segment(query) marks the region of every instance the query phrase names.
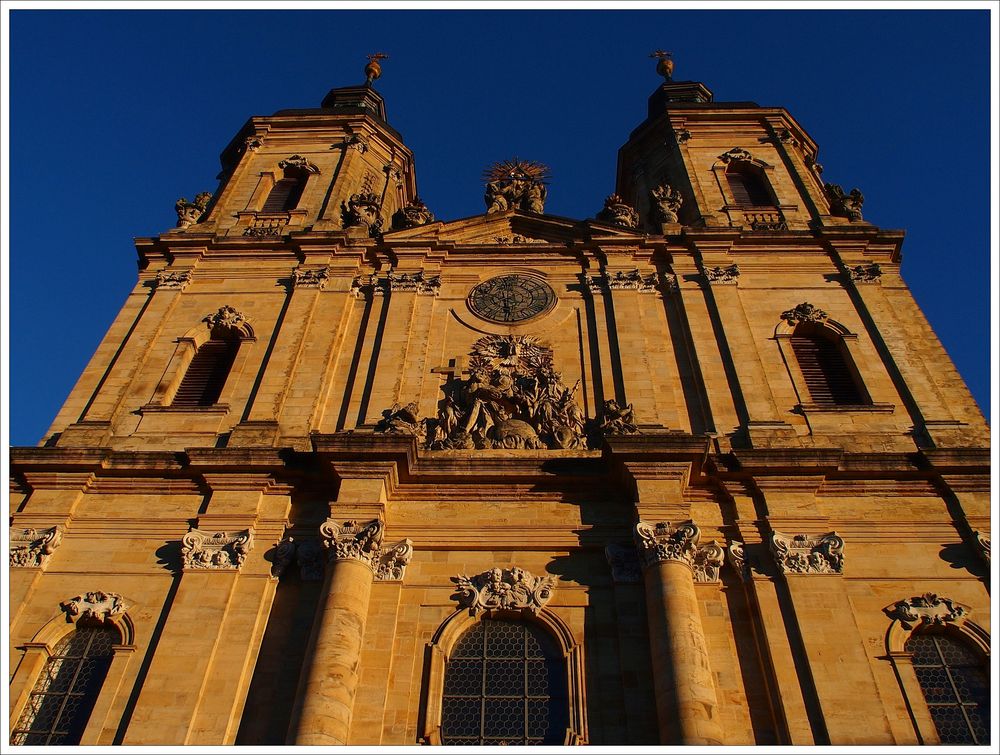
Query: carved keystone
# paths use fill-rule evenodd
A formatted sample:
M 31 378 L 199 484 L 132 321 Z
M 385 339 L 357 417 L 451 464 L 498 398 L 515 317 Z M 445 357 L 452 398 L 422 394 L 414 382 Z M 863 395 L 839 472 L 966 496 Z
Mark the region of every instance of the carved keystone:
M 926 593 L 921 596 L 917 596 L 898 601 L 882 610 L 891 618 L 898 620 L 905 629 L 909 630 L 919 625 L 942 625 L 955 622 L 967 618 L 971 610 L 968 606 L 937 595 L 933 593 Z
M 537 577 L 522 569 L 513 566 L 510 570 L 497 567 L 472 577 L 461 575 L 450 578 L 457 586 L 459 604 L 475 616 L 487 610 L 514 610 L 536 614 L 547 604 L 555 587 L 555 578 L 549 575 Z
M 114 592 L 93 591 L 84 593 L 61 603 L 60 606 L 72 620 L 92 620 L 104 623 L 109 622 L 128 609 L 124 597 Z

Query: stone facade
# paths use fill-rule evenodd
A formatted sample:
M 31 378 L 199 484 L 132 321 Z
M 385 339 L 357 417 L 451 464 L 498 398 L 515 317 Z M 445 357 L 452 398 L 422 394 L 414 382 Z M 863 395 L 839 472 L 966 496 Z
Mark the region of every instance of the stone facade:
M 103 745 L 341 744 L 395 746 L 442 742 L 444 676 L 458 639 L 484 617 L 529 622 L 550 638 L 565 666 L 566 744 L 933 744 L 940 740 L 904 645 L 912 631 L 944 631 L 988 655 L 990 499 L 989 428 L 899 274 L 903 234 L 861 218 L 861 198 L 825 186 L 815 169 L 818 147 L 785 109 L 714 101 L 705 85 L 668 78 L 650 97 L 650 114 L 620 151 L 618 184 L 598 218 L 577 220 L 544 214 L 543 165 L 510 161 L 489 172 L 484 214 L 455 221 L 438 220 L 416 196 L 412 154 L 387 122 L 382 98 L 369 86 L 331 90 L 320 108 L 252 118 L 225 150 L 219 190 L 178 206 L 179 227 L 137 242 L 141 270 L 135 288 L 39 447 L 11 450 L 10 726 L 17 726 L 53 647 L 77 625 L 116 626 L 122 637 L 80 742 Z M 820 328 L 836 343 L 864 400 L 850 404 L 817 401 L 795 352 L 797 326 Z M 201 406 L 179 401 L 181 384 L 205 344 L 225 341 L 236 349 L 217 400 Z M 772 207 L 742 207 L 728 177 L 734 169 L 761 177 L 775 198 Z M 294 208 L 264 212 L 271 191 L 283 180 L 304 181 Z

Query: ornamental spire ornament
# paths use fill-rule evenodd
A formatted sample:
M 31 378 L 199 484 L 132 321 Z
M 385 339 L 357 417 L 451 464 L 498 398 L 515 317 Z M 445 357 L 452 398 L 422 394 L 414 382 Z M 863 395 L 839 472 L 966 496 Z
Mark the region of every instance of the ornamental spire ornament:
M 367 55 L 368 62 L 364 69 L 366 77 L 365 85 L 369 87 L 373 85 L 374 81 L 381 77 L 382 70 L 378 60 L 389 59 L 389 55 L 379 52 Z
M 657 50 L 651 53 L 649 57 L 657 59 L 656 71 L 668 82 L 672 81 L 672 74 L 674 70 L 674 63 L 672 59 L 672 53 L 661 50 Z

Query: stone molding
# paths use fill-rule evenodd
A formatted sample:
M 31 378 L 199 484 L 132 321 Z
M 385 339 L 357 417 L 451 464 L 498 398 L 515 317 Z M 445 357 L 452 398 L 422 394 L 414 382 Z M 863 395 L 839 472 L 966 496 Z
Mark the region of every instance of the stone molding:
M 348 560 L 360 561 L 371 569 L 376 581 L 402 581 L 406 566 L 410 563 L 413 553 L 412 541 L 406 538 L 389 547 L 383 545 L 385 524 L 377 518 L 362 524 L 355 520 L 351 520 L 341 523 L 331 518 L 326 520 L 320 527 L 320 534 L 329 559 L 333 561 Z
M 323 548 L 319 540 L 313 538 L 301 540 L 296 540 L 288 535 L 275 545 L 275 551 L 272 561 L 271 575 L 273 579 L 279 579 L 291 564 L 295 563 L 299 568 L 299 573 L 301 581 L 322 581 L 324 577 L 324 567 Z
M 92 620 L 104 623 L 111 621 L 126 611 L 128 607 L 123 596 L 113 592 L 94 591 L 84 593 L 61 603 L 60 606 L 73 621 L 86 620 Z
M 605 554 L 611 569 L 612 579 L 615 584 L 637 584 L 642 582 L 642 569 L 638 554 L 634 547 L 614 543 L 605 546 Z
M 869 264 L 861 264 L 849 269 L 848 273 L 851 281 L 862 284 L 879 283 L 881 279 L 882 273 L 881 266 L 877 263 L 871 263 Z
M 822 535 L 811 536 L 804 534 L 789 535 L 774 530 L 770 539 L 770 549 L 781 572 L 785 574 L 842 574 L 844 563 L 844 541 L 835 531 Z
M 710 284 L 736 284 L 740 275 L 740 271 L 737 264 L 733 264 L 726 267 L 716 266 L 704 268 L 704 273 L 707 280 Z
M 165 270 L 161 270 L 156 273 L 154 280 L 154 285 L 156 289 L 175 289 L 182 290 L 188 286 L 192 280 L 192 274 L 190 270 L 175 271 Z
M 308 268 L 296 267 L 292 272 L 294 288 L 315 288 L 324 289 L 329 279 L 329 272 L 327 268 Z
M 30 568 L 44 568 L 55 549 L 60 545 L 64 530 L 62 526 L 57 525 L 46 529 L 40 530 L 33 528 L 26 528 L 18 530 L 11 529 L 9 533 L 9 567 Z
M 182 548 L 183 566 L 185 570 L 239 570 L 253 546 L 254 528 L 230 532 L 220 531 L 212 533 L 193 528 L 182 539 Z
M 537 577 L 518 567 L 507 569 L 497 567 L 474 576 L 459 575 L 450 579 L 457 584 L 458 602 L 464 608 L 468 608 L 473 616 L 489 610 L 510 610 L 536 614 L 550 601 L 556 582 L 552 575 Z
M 889 618 L 898 620 L 905 629 L 910 630 L 918 626 L 942 626 L 946 624 L 965 620 L 969 615 L 971 610 L 968 606 L 932 593 L 925 594 L 898 601 L 883 610 Z
M 825 322 L 828 318 L 828 314 L 824 311 L 807 302 L 803 302 L 788 310 L 781 313 L 781 318 L 793 327 L 800 322 L 809 322 L 820 323 Z

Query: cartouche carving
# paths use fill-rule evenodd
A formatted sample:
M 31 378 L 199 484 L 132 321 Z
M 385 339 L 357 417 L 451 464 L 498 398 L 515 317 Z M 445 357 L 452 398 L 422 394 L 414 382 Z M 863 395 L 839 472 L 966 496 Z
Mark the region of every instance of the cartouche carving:
M 44 568 L 53 552 L 60 544 L 64 530 L 61 526 L 57 525 L 46 529 L 40 530 L 33 528 L 11 529 L 9 533 L 9 567 L 36 568 Z
M 284 170 L 290 169 L 302 171 L 313 174 L 320 174 L 319 168 L 301 155 L 295 154 L 278 162 L 278 167 Z
M 610 544 L 605 547 L 605 554 L 611 569 L 613 582 L 620 584 L 636 584 L 642 582 L 642 571 L 638 555 L 634 547 L 617 544 Z
M 178 217 L 177 228 L 184 229 L 199 222 L 213 196 L 211 192 L 201 192 L 195 196 L 194 202 L 190 202 L 183 197 L 177 200 L 175 204 L 175 209 Z
M 731 283 L 735 284 L 740 275 L 740 271 L 737 263 L 726 267 L 715 266 L 709 268 L 705 268 L 705 275 L 709 283 L 720 283 L 724 284 Z
M 680 191 L 667 184 L 662 184 L 650 190 L 650 206 L 653 221 L 659 223 L 677 223 L 679 210 L 683 202 L 683 197 Z
M 786 574 L 842 574 L 844 565 L 844 541 L 836 532 L 813 536 L 802 534 L 789 535 L 775 531 L 771 534 L 770 545 L 771 551 L 780 570 Z
M 830 204 L 831 215 L 846 217 L 852 222 L 863 221 L 862 208 L 864 201 L 864 196 L 856 187 L 847 194 L 839 184 L 825 183 L 824 189 Z
M 638 212 L 624 201 L 618 194 L 612 194 L 605 199 L 603 209 L 597 214 L 596 219 L 610 224 L 632 229 L 638 227 L 639 217 Z
M 510 570 L 498 567 L 471 577 L 461 575 L 450 578 L 457 586 L 459 604 L 464 608 L 468 608 L 471 614 L 476 615 L 488 610 L 511 610 L 536 614 L 549 602 L 556 583 L 555 578 L 550 575 L 537 577 L 522 569 L 513 566 Z
M 123 596 L 113 592 L 94 591 L 84 593 L 61 603 L 60 607 L 75 621 L 88 620 L 107 623 L 126 611 L 128 607 Z
M 849 270 L 850 279 L 856 283 L 876 283 L 881 279 L 882 271 L 878 263 L 872 263 L 868 264 L 863 264 L 855 266 Z
M 488 214 L 514 209 L 518 209 L 540 214 L 544 213 L 544 205 L 547 195 L 547 189 L 544 182 L 548 175 L 548 167 L 538 162 L 521 160 L 516 157 L 510 160 L 501 161 L 489 167 L 484 173 L 483 177 L 486 184 L 485 202 Z
M 971 610 L 968 606 L 932 593 L 926 593 L 921 596 L 917 596 L 899 601 L 883 609 L 889 618 L 898 620 L 905 629 L 909 630 L 921 625 L 940 626 L 967 618 Z
M 413 552 L 412 541 L 406 538 L 389 547 L 383 545 L 385 524 L 378 518 L 362 524 L 355 519 L 342 523 L 331 518 L 326 520 L 320 527 L 320 535 L 329 558 L 334 561 L 345 560 L 358 561 L 368 566 L 372 571 L 375 579 L 379 581 L 395 581 L 402 580 L 406 567 L 412 558 Z
M 243 326 L 249 322 L 249 318 L 240 311 L 229 305 L 224 305 L 216 312 L 202 319 L 208 324 L 214 333 L 217 329 L 235 331 L 242 331 Z
M 792 309 L 781 312 L 781 319 L 785 320 L 790 326 L 794 326 L 798 323 L 803 322 L 810 322 L 821 323 L 827 320 L 828 316 L 826 312 L 807 302 L 802 303 L 797 305 Z
M 182 538 L 182 557 L 185 570 L 212 569 L 240 569 L 253 545 L 254 532 L 252 528 L 231 532 L 221 531 L 212 533 L 193 528 Z
M 158 289 L 178 289 L 182 290 L 192 281 L 192 274 L 190 270 L 175 271 L 167 270 L 161 270 L 156 273 L 154 280 L 155 287 Z

